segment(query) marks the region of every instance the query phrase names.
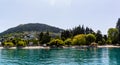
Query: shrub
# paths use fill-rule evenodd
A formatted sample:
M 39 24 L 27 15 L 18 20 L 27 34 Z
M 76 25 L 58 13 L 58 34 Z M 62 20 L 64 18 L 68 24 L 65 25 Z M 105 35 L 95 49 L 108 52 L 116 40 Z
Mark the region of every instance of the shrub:
M 26 46 L 26 43 L 24 41 L 18 41 L 17 46 L 19 47 L 20 46 L 24 46 L 22 47 Z
M 29 42 L 33 42 L 33 45 L 38 45 L 38 43 L 39 41 L 34 39 L 33 40 L 29 40 Z
M 70 46 L 72 42 L 73 41 L 69 38 L 64 41 L 65 45 L 66 45 Z
M 64 45 L 64 42 L 62 40 L 58 39 L 54 39 L 52 40 L 47 44 L 50 46 L 54 46 L 59 47 Z
M 103 42 L 102 41 L 98 41 L 99 46 L 100 45 L 103 45 Z
M 80 34 L 75 36 L 74 37 L 72 41 L 72 44 L 75 45 L 85 45 L 86 43 L 86 39 L 84 34 Z
M 13 47 L 15 45 L 11 42 L 5 42 L 4 45 L 5 47 L 10 46 L 8 47 Z
M 107 44 L 111 44 L 112 42 L 109 38 L 106 42 Z
M 96 40 L 96 39 L 95 35 L 91 34 L 87 34 L 86 37 L 86 41 L 88 46 L 89 45 Z

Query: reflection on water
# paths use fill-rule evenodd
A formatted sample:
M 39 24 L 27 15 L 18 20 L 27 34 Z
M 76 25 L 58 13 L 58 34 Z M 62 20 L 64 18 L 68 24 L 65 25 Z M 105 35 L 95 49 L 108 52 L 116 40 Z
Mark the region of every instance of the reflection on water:
M 18 49 L 14 50 L 0 50 L 0 65 L 120 65 L 120 48 L 101 48 L 97 49 L 87 49 L 83 50 L 77 49 L 48 49 L 50 50 L 46 49 L 42 49 L 26 50 L 22 50 Z

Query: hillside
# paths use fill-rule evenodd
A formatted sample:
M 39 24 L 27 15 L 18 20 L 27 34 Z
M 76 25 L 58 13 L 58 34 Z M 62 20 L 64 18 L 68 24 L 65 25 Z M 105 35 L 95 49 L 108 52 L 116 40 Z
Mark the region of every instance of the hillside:
M 48 31 L 51 32 L 58 33 L 64 30 L 53 26 L 52 26 L 44 24 L 36 23 L 30 23 L 28 24 L 22 24 L 18 26 L 11 28 L 1 33 L 0 34 L 1 35 L 9 34 L 9 33 L 22 32 L 27 32 L 25 31 L 29 32 L 33 31 L 40 32 L 44 32 Z

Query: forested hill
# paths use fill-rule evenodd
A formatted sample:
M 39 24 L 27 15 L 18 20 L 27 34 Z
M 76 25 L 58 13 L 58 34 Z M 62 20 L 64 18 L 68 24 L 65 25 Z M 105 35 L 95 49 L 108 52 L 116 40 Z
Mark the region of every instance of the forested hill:
M 1 33 L 0 34 L 1 35 L 12 33 L 19 32 L 27 32 L 25 31 L 29 32 L 34 31 L 40 32 L 44 32 L 49 31 L 49 32 L 58 33 L 64 30 L 53 26 L 52 26 L 44 24 L 36 23 L 30 23 L 28 24 L 22 24 L 16 27 L 11 28 Z

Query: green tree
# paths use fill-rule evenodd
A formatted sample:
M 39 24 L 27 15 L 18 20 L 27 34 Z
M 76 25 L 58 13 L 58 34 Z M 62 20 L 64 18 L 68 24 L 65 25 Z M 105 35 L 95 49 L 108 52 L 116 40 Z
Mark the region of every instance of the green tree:
M 117 23 L 116 26 L 116 27 L 118 30 L 120 32 L 120 18 L 119 18 Z M 120 44 L 120 33 L 119 34 L 118 39 L 119 39 L 118 43 Z
M 52 39 L 48 44 L 49 46 L 54 47 L 60 47 L 64 45 L 65 45 L 63 41 L 59 39 Z
M 72 43 L 74 45 L 85 45 L 86 43 L 86 38 L 84 34 L 81 34 L 74 36 Z
M 70 31 L 68 30 L 64 30 L 66 31 L 61 32 L 61 36 L 62 40 L 64 40 L 71 37 L 72 35 Z
M 44 35 L 42 31 L 39 35 L 39 40 L 41 41 L 43 37 L 43 36 Z
M 86 41 L 88 46 L 89 45 L 93 42 L 95 42 L 96 38 L 95 35 L 91 34 L 87 34 L 86 37 Z
M 26 42 L 21 40 L 22 41 L 18 41 L 17 46 L 18 47 L 22 46 L 23 47 L 27 46 L 26 45 Z
M 11 42 L 4 42 L 4 46 L 7 47 L 13 47 L 15 45 Z
M 71 38 L 69 38 L 64 41 L 65 45 L 71 46 L 70 45 L 72 44 L 72 42 Z
M 113 42 L 108 38 L 106 42 L 107 44 L 111 44 Z
M 102 42 L 102 38 L 103 38 L 100 30 L 99 29 L 95 35 L 96 37 L 96 43 L 101 42 Z
M 50 42 L 51 36 L 50 36 L 48 31 L 45 33 L 41 32 L 39 36 L 39 37 L 40 44 L 48 44 L 46 43 Z
M 110 28 L 108 31 L 108 37 L 112 42 L 114 44 L 118 43 L 119 39 L 118 40 L 119 34 L 119 32 L 117 28 Z
M 48 44 L 46 43 L 50 42 L 51 36 L 50 37 L 49 32 L 46 32 L 43 37 L 41 41 L 42 44 Z

